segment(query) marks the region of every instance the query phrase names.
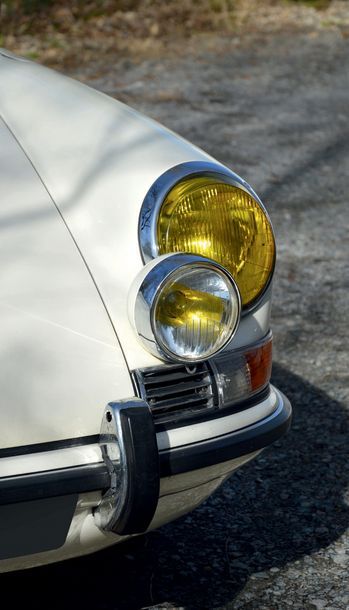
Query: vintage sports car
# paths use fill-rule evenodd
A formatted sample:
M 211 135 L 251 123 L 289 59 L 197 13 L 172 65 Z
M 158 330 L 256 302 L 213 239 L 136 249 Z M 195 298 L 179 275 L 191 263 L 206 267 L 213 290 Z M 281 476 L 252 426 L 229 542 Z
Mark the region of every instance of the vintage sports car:
M 272 347 L 270 327 L 271 285 L 275 261 L 275 243 L 271 222 L 258 196 L 244 180 L 194 146 L 126 106 L 86 86 L 5 51 L 0 51 L 0 241 L 2 269 L 0 291 L 0 571 L 21 569 L 89 553 L 166 523 L 195 508 L 238 468 L 287 431 L 291 417 L 290 403 L 270 382 Z

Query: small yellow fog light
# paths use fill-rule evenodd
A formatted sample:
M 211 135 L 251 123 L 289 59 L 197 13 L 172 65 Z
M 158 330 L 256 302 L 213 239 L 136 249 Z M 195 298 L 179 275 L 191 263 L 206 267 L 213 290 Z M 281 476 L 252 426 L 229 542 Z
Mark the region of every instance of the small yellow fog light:
M 158 257 L 156 264 L 150 263 L 150 269 L 144 268 L 142 280 L 138 290 L 134 308 L 134 325 L 139 337 L 151 352 L 157 349 L 157 354 L 176 361 L 195 362 L 209 358 L 221 350 L 231 339 L 237 327 L 240 317 L 240 296 L 234 280 L 226 270 L 213 261 L 199 256 L 186 254 L 176 254 Z
M 210 357 L 224 346 L 230 338 L 239 316 L 239 302 L 235 286 L 225 272 L 218 267 L 202 263 L 197 263 L 183 267 L 172 273 L 159 291 L 154 304 L 152 321 L 154 333 L 161 347 L 168 355 L 187 360 L 196 360 Z

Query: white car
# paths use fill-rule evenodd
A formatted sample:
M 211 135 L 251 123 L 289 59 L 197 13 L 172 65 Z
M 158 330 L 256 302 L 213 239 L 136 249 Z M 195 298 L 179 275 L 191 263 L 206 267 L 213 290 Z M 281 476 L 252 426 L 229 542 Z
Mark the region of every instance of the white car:
M 196 507 L 238 468 L 287 431 L 291 418 L 291 404 L 270 382 L 272 347 L 270 325 L 271 285 L 275 261 L 275 242 L 270 220 L 258 196 L 244 180 L 194 146 L 126 106 L 82 84 L 5 51 L 0 51 L 0 240 L 1 258 L 0 309 L 0 572 L 15 570 L 70 558 L 95 551 L 171 521 Z

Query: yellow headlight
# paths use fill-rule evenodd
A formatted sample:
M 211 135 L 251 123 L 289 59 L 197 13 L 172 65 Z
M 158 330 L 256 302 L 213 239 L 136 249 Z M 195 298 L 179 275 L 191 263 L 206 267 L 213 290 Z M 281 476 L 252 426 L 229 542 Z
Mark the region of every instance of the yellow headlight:
M 186 325 L 212 327 L 212 329 L 219 326 L 223 318 L 224 310 L 224 302 L 222 298 L 200 290 L 194 290 L 183 284 L 173 284 L 164 289 L 159 299 L 156 317 L 157 321 L 172 327 L 178 327 Z
M 209 357 L 221 349 L 230 339 L 236 328 L 240 313 L 240 303 L 237 289 L 231 277 L 213 263 L 203 262 L 199 259 L 192 265 L 181 266 L 166 278 L 158 290 L 152 309 L 152 320 L 154 335 L 161 348 L 170 356 L 190 361 L 201 360 Z
M 182 252 L 195 253 L 215 260 L 230 271 L 239 288 L 243 307 L 249 306 L 258 298 L 268 283 L 274 267 L 275 253 L 275 244 L 271 224 L 264 210 L 252 196 L 240 188 L 220 181 L 219 177 L 199 176 L 184 178 L 170 190 L 161 207 L 157 224 L 157 241 L 159 254 Z
M 146 264 L 141 270 L 131 286 L 128 299 L 129 319 L 143 345 L 155 356 L 167 360 L 190 363 L 203 361 L 220 352 L 232 339 L 239 325 L 241 309 L 241 302 L 239 292 L 235 282 L 229 273 L 217 263 L 203 257 L 192 254 L 181 253 L 160 256 Z

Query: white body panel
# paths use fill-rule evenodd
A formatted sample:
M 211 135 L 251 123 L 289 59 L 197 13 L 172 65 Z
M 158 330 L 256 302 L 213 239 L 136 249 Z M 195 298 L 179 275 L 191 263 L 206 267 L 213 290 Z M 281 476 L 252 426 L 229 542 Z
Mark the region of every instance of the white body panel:
M 0 420 L 0 449 L 99 433 L 101 418 L 106 403 L 113 399 L 132 395 L 133 390 L 126 364 L 112 327 L 94 284 L 67 229 L 30 163 L 4 124 L 0 120 L 0 258 L 2 266 L 0 289 L 0 377 L 1 397 Z
M 120 103 L 79 83 L 30 62 L 0 56 L 0 110 L 8 126 L 21 143 L 59 209 L 75 239 L 90 270 L 97 283 L 120 340 L 130 369 L 157 364 L 157 360 L 141 347 L 129 322 L 127 312 L 127 298 L 132 282 L 143 265 L 138 244 L 138 220 L 141 204 L 152 183 L 169 168 L 186 161 L 212 160 L 209 156 L 179 137 Z M 270 292 L 257 311 L 243 319 L 231 346 L 238 347 L 256 340 L 267 332 L 269 326 Z

